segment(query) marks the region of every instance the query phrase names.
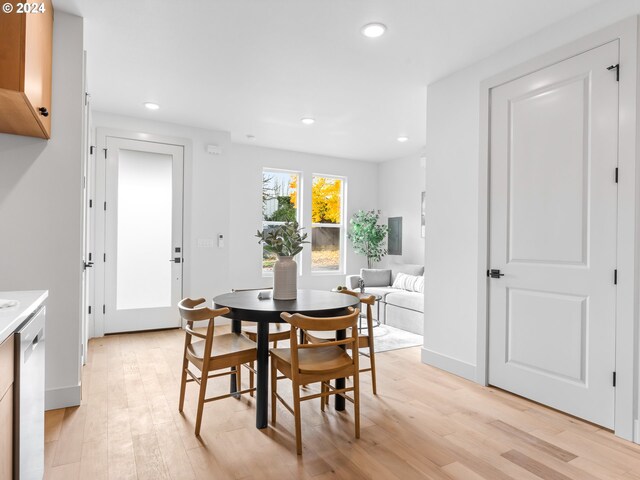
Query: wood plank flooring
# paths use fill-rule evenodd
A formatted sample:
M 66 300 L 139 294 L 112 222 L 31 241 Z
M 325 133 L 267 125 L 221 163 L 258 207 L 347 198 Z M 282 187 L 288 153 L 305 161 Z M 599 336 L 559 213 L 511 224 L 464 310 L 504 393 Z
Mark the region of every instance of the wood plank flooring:
M 193 436 L 197 385 L 188 383 L 184 416 L 177 412 L 183 334 L 180 330 L 111 336 L 90 341 L 89 363 L 83 370 L 83 399 L 81 407 L 46 412 L 46 478 L 70 480 L 145 479 L 366 479 L 551 480 L 640 480 L 640 446 L 620 440 L 607 431 L 496 389 L 483 387 L 420 363 L 419 347 L 377 354 L 379 395 L 372 396 L 369 374 L 361 375 L 362 439 L 353 438 L 353 411 L 349 403 L 345 412 L 338 413 L 331 407 L 323 414 L 317 400 L 302 405 L 304 455 L 296 456 L 293 417 L 285 409 L 278 410 L 278 426 L 260 430 L 255 429 L 255 401 L 249 396 L 205 404 L 201 440 Z M 224 393 L 228 386 L 228 378 L 213 381 L 209 394 Z M 288 394 L 287 382 L 282 380 L 278 389 Z

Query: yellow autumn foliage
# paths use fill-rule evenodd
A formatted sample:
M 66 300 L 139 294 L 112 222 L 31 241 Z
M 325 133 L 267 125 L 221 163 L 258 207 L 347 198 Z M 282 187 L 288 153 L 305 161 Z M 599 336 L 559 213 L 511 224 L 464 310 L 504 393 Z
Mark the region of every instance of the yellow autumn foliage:
M 320 177 L 314 177 L 312 188 L 312 223 L 340 223 L 342 183 L 340 179 Z M 298 192 L 298 176 L 292 176 L 290 182 L 289 187 L 292 191 L 290 199 L 295 208 L 299 207 L 297 198 Z

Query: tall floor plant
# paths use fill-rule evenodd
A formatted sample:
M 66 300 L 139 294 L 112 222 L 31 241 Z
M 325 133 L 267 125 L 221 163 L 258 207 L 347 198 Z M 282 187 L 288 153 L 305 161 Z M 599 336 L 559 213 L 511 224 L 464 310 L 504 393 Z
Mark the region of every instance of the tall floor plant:
M 377 224 L 380 216 L 380 211 L 372 210 L 366 211 L 361 209 L 350 218 L 350 229 L 346 236 L 351 242 L 355 252 L 366 256 L 369 269 L 374 267 L 374 262 L 379 262 L 383 256 L 387 254 L 385 239 L 388 232 L 388 226 Z

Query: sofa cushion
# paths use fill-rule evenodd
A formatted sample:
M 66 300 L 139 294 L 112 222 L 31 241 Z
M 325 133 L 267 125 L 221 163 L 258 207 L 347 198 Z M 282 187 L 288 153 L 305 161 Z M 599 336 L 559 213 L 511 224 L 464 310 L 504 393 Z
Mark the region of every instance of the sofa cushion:
M 388 293 L 385 297 L 385 301 L 387 304 L 422 312 L 424 311 L 424 295 L 421 293 L 396 290 Z
M 413 292 L 423 293 L 424 289 L 424 276 L 419 276 L 409 275 L 399 272 L 392 286 L 392 287 Z
M 361 269 L 360 274 L 365 284 L 365 287 L 380 287 L 389 286 L 392 284 L 391 277 L 391 269 Z
M 392 276 L 391 280 L 390 285 L 395 281 L 398 273 L 402 273 L 410 275 L 418 276 L 422 276 L 424 273 L 424 266 L 415 264 L 399 264 L 395 265 L 392 265 Z
M 365 289 L 365 293 L 367 293 L 375 295 L 379 295 L 382 296 L 381 301 L 385 301 L 386 296 L 391 293 L 396 292 L 398 292 L 398 289 L 395 289 L 389 286 L 385 287 L 372 287 L 366 286 Z

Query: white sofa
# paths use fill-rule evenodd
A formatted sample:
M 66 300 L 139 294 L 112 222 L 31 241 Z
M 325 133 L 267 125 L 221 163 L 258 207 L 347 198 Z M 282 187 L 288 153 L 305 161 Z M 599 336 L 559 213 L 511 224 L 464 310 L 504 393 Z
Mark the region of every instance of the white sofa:
M 380 295 L 380 321 L 391 326 L 422 335 L 424 327 L 424 294 L 420 292 L 409 291 L 392 287 L 399 272 L 420 277 L 424 275 L 424 266 L 418 265 L 405 264 L 403 265 L 393 265 L 388 269 L 362 269 L 359 275 L 347 275 L 346 280 L 346 286 L 353 290 L 358 290 L 360 279 L 365 280 L 365 292 Z M 375 306 L 373 310 L 374 317 L 378 315 Z

